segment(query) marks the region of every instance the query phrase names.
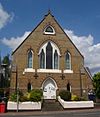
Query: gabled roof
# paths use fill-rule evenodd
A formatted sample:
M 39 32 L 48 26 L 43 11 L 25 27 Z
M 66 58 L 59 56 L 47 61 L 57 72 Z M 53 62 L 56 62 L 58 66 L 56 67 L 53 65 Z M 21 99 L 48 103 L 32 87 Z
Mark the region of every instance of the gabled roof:
M 55 21 L 63 32 L 69 40 L 74 46 L 80 54 L 82 57 L 83 58 L 84 58 L 80 51 L 78 49 L 75 45 L 71 40 L 68 35 L 67 35 L 63 29 L 59 24 L 52 14 L 51 13 L 51 11 L 49 10 L 47 15 L 46 14 L 45 17 L 43 19 L 32 31 L 25 39 L 16 49 L 12 52 L 12 56 L 18 49 L 27 39 L 35 30 L 45 19 L 47 17 L 48 17 L 48 15 L 51 15 Z

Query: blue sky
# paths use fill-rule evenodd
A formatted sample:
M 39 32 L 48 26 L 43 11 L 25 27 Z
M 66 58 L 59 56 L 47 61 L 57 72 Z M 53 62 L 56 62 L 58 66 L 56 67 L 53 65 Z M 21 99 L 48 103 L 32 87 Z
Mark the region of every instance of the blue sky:
M 13 47 L 16 46 L 20 43 L 19 41 L 26 37 L 35 27 L 43 18 L 46 13 L 47 15 L 48 9 L 50 9 L 52 13 L 55 17 L 59 23 L 72 40 L 81 52 L 85 57 L 85 64 L 90 67 L 91 71 L 95 72 L 99 71 L 100 67 L 99 57 L 100 57 L 99 52 L 100 54 L 100 0 L 0 0 L 0 48 L 2 57 L 6 55 L 7 53 L 11 54 L 12 50 L 16 48 Z M 97 59 L 95 61 L 95 58 L 99 58 Z

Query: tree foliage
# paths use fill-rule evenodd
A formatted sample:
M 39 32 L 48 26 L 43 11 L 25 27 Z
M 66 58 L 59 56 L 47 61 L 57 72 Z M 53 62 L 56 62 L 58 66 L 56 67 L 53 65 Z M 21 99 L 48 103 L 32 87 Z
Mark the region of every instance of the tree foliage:
M 11 68 L 10 67 L 11 63 L 10 58 L 8 53 L 5 57 L 4 55 L 1 65 L 2 65 L 2 70 L 3 72 L 2 77 L 0 83 L 1 84 L 0 87 L 2 88 L 6 88 L 10 86 L 10 80 L 11 72 Z
M 8 67 L 10 64 L 9 54 L 5 56 L 4 57 L 2 63 L 7 65 Z
M 94 89 L 96 96 L 96 97 L 100 99 L 100 72 L 99 72 L 93 76 L 93 83 Z

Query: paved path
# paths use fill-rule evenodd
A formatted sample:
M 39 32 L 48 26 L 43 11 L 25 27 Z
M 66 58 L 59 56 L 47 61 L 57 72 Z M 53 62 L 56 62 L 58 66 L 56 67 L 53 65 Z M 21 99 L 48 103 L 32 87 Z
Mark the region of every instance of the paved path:
M 52 117 L 50 116 L 55 117 L 68 117 L 66 116 L 71 117 L 84 117 L 82 115 L 83 115 L 87 117 L 100 117 L 100 108 L 95 108 L 93 109 L 82 109 L 78 110 L 80 109 L 76 110 L 71 110 L 57 111 L 51 111 L 47 112 L 37 111 L 28 111 L 18 112 L 14 112 L 0 113 L 0 117 L 5 117 L 3 116 L 7 117 L 5 116 L 10 117 L 16 117 L 21 116 L 26 117 L 24 116 L 31 117 Z

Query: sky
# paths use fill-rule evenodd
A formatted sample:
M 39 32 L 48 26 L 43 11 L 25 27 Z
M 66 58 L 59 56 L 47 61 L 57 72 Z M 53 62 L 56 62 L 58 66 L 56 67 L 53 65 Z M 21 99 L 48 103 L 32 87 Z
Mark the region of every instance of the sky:
M 100 72 L 100 0 L 0 0 L 0 51 L 2 58 L 8 54 L 12 55 L 11 54 L 12 52 L 28 35 L 39 23 L 44 17 L 47 13 L 49 9 L 50 9 L 55 18 L 70 38 L 82 54 L 84 57 L 85 62 L 85 66 L 89 67 L 92 74 L 94 74 L 98 72 Z

